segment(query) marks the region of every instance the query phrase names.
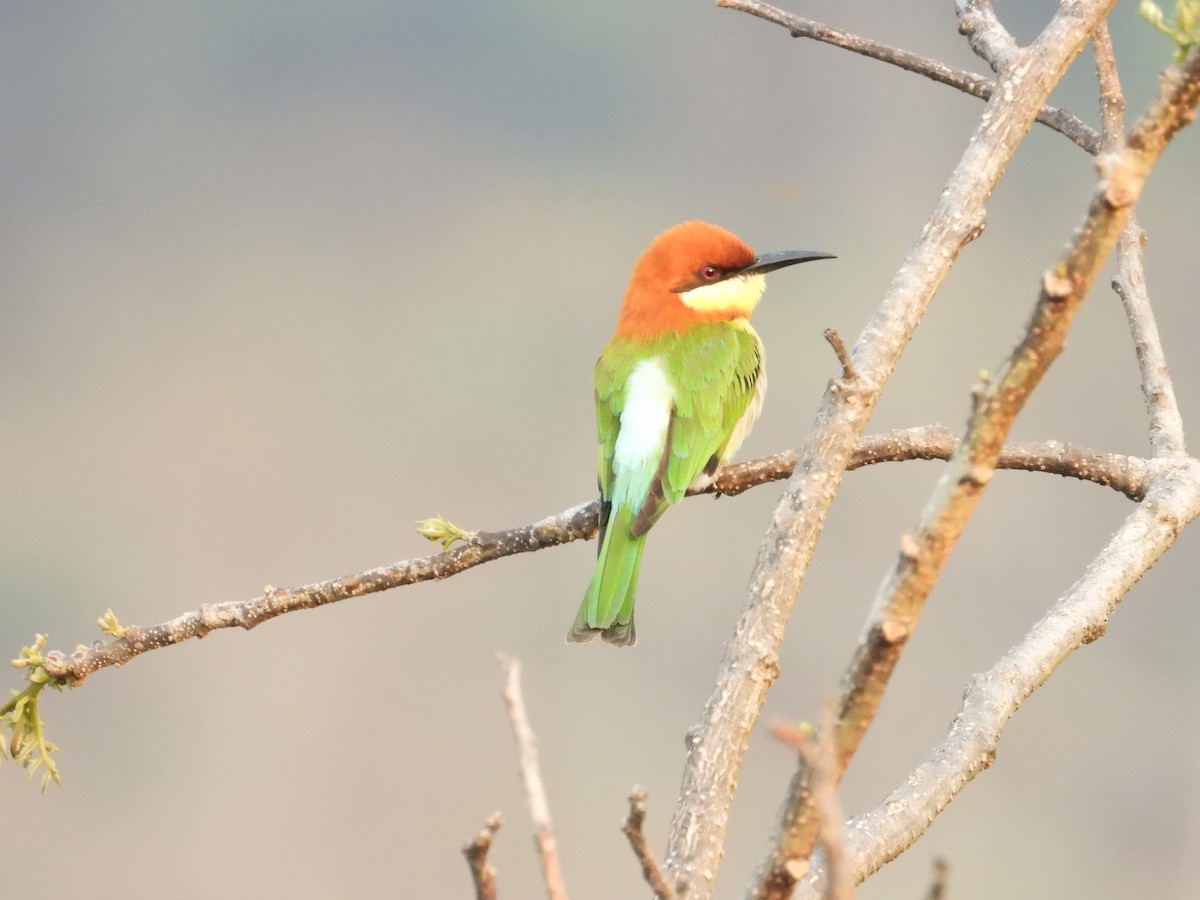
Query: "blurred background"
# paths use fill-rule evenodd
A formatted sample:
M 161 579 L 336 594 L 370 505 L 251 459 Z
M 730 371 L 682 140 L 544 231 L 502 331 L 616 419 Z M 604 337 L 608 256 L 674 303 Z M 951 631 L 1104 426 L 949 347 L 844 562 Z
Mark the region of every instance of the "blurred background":
M 110 606 L 124 623 L 155 624 L 207 603 L 253 597 L 268 583 L 291 587 L 431 552 L 412 522 L 439 513 L 464 528 L 494 530 L 530 522 L 593 497 L 596 478 L 590 367 L 611 331 L 632 262 L 658 231 L 689 217 L 719 222 L 759 249 L 823 249 L 840 260 L 775 275 L 755 322 L 768 347 L 771 396 L 741 459 L 798 445 L 837 366 L 821 330 L 857 336 L 935 202 L 983 107 L 952 90 L 703 2 L 671 2 L 23 3 L 4 0 L 0 50 L 0 504 L 0 636 L 8 659 L 41 631 L 62 651 L 100 636 L 94 620 Z M 4 893 L 109 897 L 469 897 L 472 889 L 459 849 L 497 808 L 507 817 L 492 855 L 504 897 L 542 894 L 495 653 L 520 657 L 569 889 L 581 899 L 648 895 L 619 828 L 633 784 L 650 791 L 648 830 L 661 853 L 682 771 L 684 735 L 707 699 L 779 484 L 732 499 L 687 501 L 654 530 L 642 572 L 636 649 L 563 643 L 592 570 L 595 545 L 581 543 L 489 564 L 448 580 L 362 598 L 151 654 L 43 704 L 65 783 L 40 794 L 10 762 L 0 774 L 6 821 Z M 862 897 L 922 897 L 935 855 L 948 858 L 953 897 L 1200 896 L 1197 538 L 1193 528 L 1114 614 L 1108 636 L 1074 654 L 1006 729 L 995 766 L 970 785 L 916 846 L 863 887 Z M 968 678 L 1000 657 L 1073 581 L 1130 509 L 1129 500 L 1093 485 L 1026 473 L 999 474 L 932 600 L 841 793 L 848 814 L 874 807 L 944 735 Z M 987 234 L 964 252 L 887 389 L 869 431 L 937 422 L 961 429 L 977 372 L 996 369 L 1022 330 L 1040 280 L 1083 213 L 1095 179 L 1090 159 L 1062 136 L 1035 128 L 991 202 Z M 940 463 L 904 463 L 848 475 L 799 601 L 763 719 L 813 720 L 836 686 L 876 589 L 938 475 Z M 1142 455 L 1149 449 L 1134 352 L 1106 274 L 1014 436 Z M 1170 147 L 1140 203 L 1150 287 L 1187 423 L 1200 424 L 1195 265 L 1199 128 Z M 787 3 L 796 12 L 977 71 L 949 3 Z M 719 896 L 737 897 L 763 853 L 794 759 L 760 730 L 748 755 L 732 819 Z M 1132 119 L 1152 95 L 1173 48 L 1140 20 L 1133 0 L 1118 4 L 1111 23 Z M 1092 59 L 1086 50 L 1052 101 L 1098 121 Z M 1022 41 L 1037 34 L 1056 4 L 997 0 L 998 13 Z

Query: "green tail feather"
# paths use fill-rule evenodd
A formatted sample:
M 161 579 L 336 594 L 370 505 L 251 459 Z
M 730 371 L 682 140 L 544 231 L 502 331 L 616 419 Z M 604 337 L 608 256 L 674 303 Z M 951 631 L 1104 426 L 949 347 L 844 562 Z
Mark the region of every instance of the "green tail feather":
M 606 641 L 619 646 L 632 646 L 636 640 L 633 615 L 636 589 L 645 536 L 633 537 L 629 531 L 633 516 L 629 508 L 623 508 L 608 524 L 598 558 L 595 573 L 568 637 L 568 641 L 579 642 L 591 640 L 598 634 Z

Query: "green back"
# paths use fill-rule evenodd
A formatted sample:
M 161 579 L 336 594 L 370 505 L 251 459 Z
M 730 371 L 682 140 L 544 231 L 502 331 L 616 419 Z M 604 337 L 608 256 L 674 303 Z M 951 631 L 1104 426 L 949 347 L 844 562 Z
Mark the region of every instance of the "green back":
M 649 527 L 668 506 L 679 500 L 715 457 L 719 463 L 734 427 L 747 410 L 762 370 L 762 343 L 747 321 L 705 323 L 680 334 L 668 333 L 644 342 L 616 336 L 603 351 L 595 369 L 595 390 L 600 451 L 599 478 L 602 497 L 618 506 L 628 503 L 635 511 L 650 494 L 655 507 L 641 512 Z M 674 406 L 669 435 L 669 456 L 650 462 L 638 472 L 625 473 L 622 485 L 612 467 L 628 378 L 640 361 L 661 357 L 674 391 Z

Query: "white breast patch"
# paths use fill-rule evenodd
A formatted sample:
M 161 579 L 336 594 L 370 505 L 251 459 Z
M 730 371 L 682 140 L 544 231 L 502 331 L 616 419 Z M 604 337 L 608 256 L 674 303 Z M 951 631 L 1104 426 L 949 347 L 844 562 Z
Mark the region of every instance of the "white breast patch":
M 652 459 L 657 463 L 664 446 L 673 404 L 673 390 L 662 359 L 657 357 L 639 362 L 628 378 L 625 388 L 625 402 L 620 418 L 620 426 L 615 446 L 613 469 L 616 474 L 639 470 Z

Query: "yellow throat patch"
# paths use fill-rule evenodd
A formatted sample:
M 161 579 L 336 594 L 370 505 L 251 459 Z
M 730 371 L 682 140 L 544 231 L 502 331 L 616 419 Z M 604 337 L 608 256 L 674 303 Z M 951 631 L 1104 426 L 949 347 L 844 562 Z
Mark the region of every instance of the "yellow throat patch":
M 705 284 L 684 292 L 679 295 L 682 302 L 690 308 L 703 313 L 734 313 L 739 316 L 749 317 L 759 302 L 765 289 L 765 277 L 762 272 L 748 275 L 738 275 L 710 284 Z

